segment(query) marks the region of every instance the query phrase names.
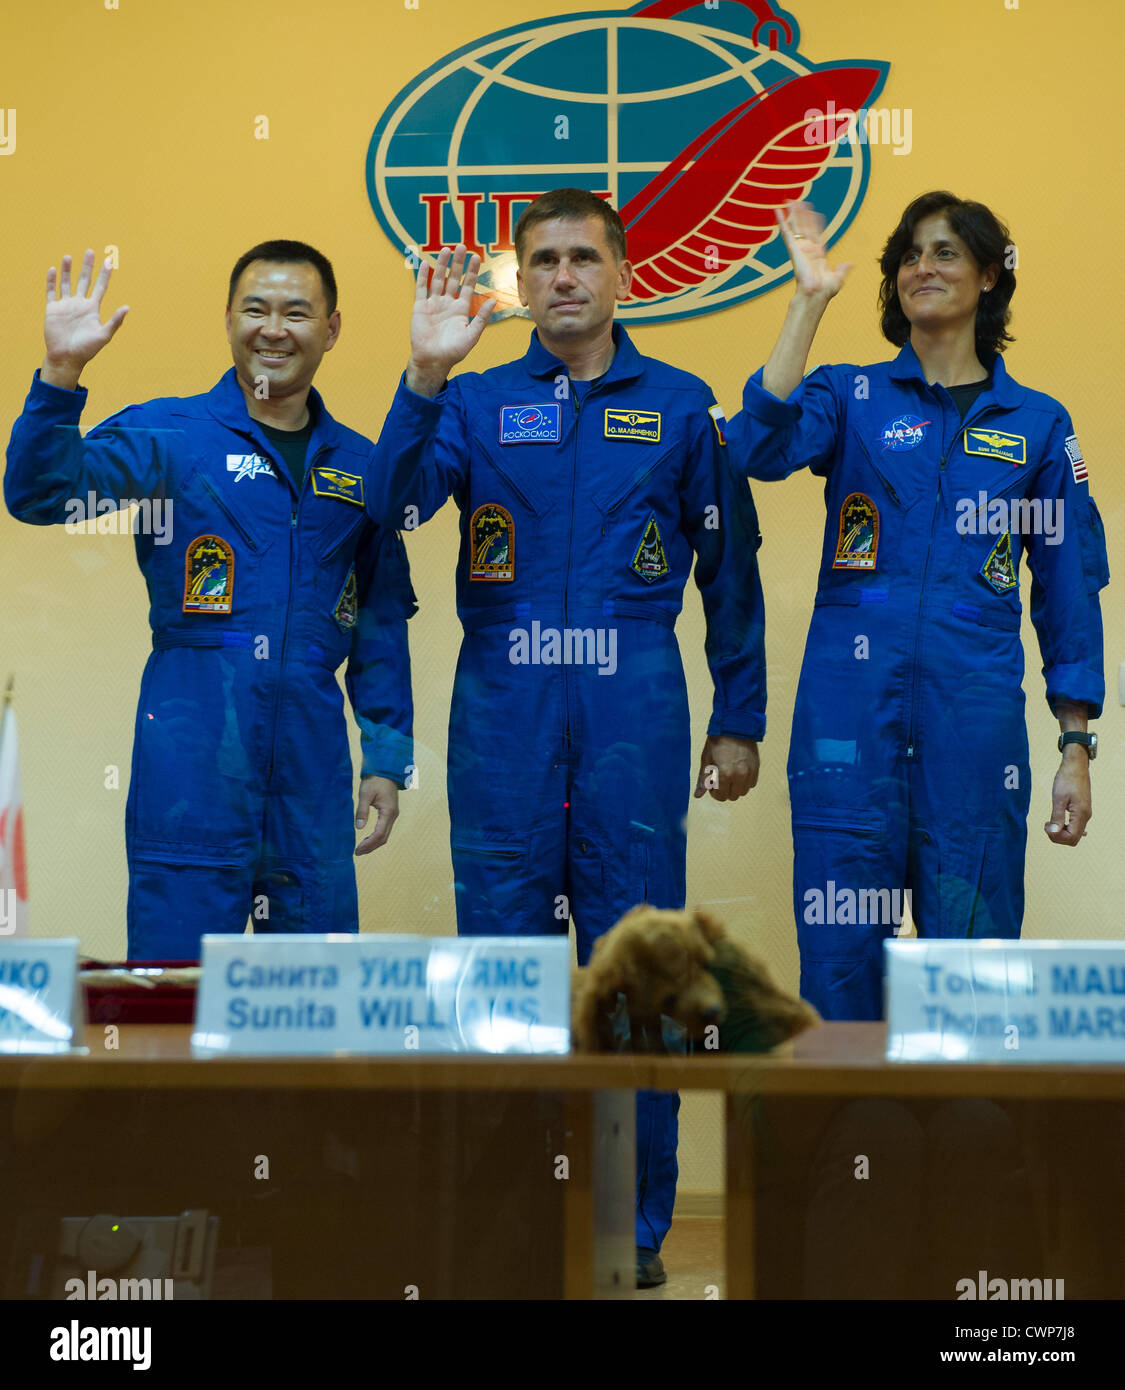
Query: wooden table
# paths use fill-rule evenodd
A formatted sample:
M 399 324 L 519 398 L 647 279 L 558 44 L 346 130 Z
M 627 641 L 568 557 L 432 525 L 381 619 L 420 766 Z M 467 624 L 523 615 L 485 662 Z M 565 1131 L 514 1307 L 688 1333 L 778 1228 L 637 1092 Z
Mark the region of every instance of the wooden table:
M 221 1245 L 271 1250 L 272 1297 L 421 1298 L 631 1298 L 635 1089 L 721 1090 L 726 1096 L 726 1297 L 955 1296 L 945 1271 L 1064 1279 L 1067 1297 L 1121 1297 L 1125 1067 L 887 1063 L 882 1024 L 826 1024 L 769 1056 L 597 1057 L 192 1058 L 187 1026 L 123 1026 L 118 1050 L 106 1050 L 101 1026 L 87 1029 L 88 1056 L 0 1058 L 0 1284 L 10 1297 L 36 1296 L 27 1272 L 36 1255 L 50 1255 L 61 1215 L 171 1215 L 195 1206 L 219 1213 Z M 948 1229 L 961 1242 L 934 1254 L 934 1232 Z

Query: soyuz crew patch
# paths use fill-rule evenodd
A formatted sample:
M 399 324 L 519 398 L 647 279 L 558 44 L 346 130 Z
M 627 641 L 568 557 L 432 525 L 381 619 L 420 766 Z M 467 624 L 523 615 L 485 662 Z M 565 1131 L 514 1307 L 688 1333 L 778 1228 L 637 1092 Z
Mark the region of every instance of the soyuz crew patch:
M 643 535 L 632 562 L 631 567 L 645 582 L 650 583 L 657 581 L 669 572 L 665 551 L 654 512 L 650 513 Z
M 926 427 L 932 422 L 910 414 L 905 414 L 897 417 L 885 425 L 881 432 L 880 441 L 882 448 L 894 451 L 901 451 L 915 448 L 924 440 Z
M 358 605 L 356 573 L 354 563 L 350 568 L 333 610 L 333 617 L 342 630 L 349 631 L 354 627 L 357 619 Z
M 979 428 L 969 428 L 963 432 L 965 454 L 971 454 L 1006 460 L 1017 466 L 1026 463 L 1026 437 L 995 430 Z
M 311 469 L 313 488 L 315 495 L 333 497 L 364 507 L 363 480 L 361 476 L 342 472 L 334 468 L 318 465 Z
M 979 572 L 992 589 L 999 594 L 1007 593 L 1018 585 L 1018 579 L 1013 561 L 1010 533 L 1004 532 L 1000 536 Z
M 876 566 L 879 534 L 879 517 L 877 508 L 871 499 L 863 493 L 852 493 L 845 500 L 841 508 L 836 552 L 833 569 L 874 570 Z
M 561 406 L 555 402 L 540 405 L 502 406 L 500 414 L 499 442 L 503 444 L 518 443 L 559 442 L 561 433 Z
M 202 535 L 188 545 L 185 558 L 185 587 L 182 607 L 184 612 L 231 613 L 233 600 L 234 553 L 232 547 L 220 537 L 213 535 Z
M 606 408 L 604 414 L 604 438 L 620 438 L 650 442 L 659 442 L 661 437 L 661 412 Z
M 470 580 L 475 581 L 514 581 L 514 523 L 511 513 L 498 504 L 484 504 L 473 512 L 469 526 L 469 541 L 471 548 Z

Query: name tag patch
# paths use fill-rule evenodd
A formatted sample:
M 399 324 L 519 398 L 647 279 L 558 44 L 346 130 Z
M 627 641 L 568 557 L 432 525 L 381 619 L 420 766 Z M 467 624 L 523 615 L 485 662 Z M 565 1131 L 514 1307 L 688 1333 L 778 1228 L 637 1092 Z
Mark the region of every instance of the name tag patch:
M 342 472 L 336 469 L 321 465 L 312 467 L 311 474 L 314 493 L 319 496 L 331 497 L 346 501 L 362 507 L 364 503 L 363 480 L 361 476 Z
M 503 444 L 516 443 L 559 442 L 561 435 L 561 406 L 557 403 L 549 403 L 541 405 L 501 406 L 500 417 L 499 442 Z
M 833 569 L 874 570 L 876 566 L 879 532 L 879 517 L 877 508 L 869 497 L 861 493 L 853 493 L 846 498 L 841 508 L 836 555 L 833 564 Z
M 185 588 L 182 608 L 184 612 L 231 614 L 233 599 L 234 553 L 232 548 L 223 538 L 213 535 L 202 535 L 188 545 L 185 557 Z
M 659 442 L 661 435 L 661 412 L 606 408 L 605 413 L 605 424 L 604 433 L 606 438 L 622 438 L 652 442 Z
M 497 504 L 484 504 L 475 510 L 470 520 L 469 541 L 471 548 L 470 581 L 500 581 L 509 582 L 514 580 L 514 523 L 511 513 Z
M 1026 437 L 999 431 L 969 428 L 964 431 L 964 447 L 966 453 L 1001 459 L 1020 465 L 1026 463 Z

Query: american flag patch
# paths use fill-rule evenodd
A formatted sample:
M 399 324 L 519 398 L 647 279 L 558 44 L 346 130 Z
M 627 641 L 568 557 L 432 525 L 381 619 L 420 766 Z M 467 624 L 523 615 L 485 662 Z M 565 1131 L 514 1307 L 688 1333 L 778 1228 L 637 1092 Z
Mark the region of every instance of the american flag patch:
M 1076 435 L 1070 435 L 1065 441 L 1065 450 L 1072 469 L 1073 476 L 1076 484 L 1088 480 L 1088 472 L 1077 439 Z

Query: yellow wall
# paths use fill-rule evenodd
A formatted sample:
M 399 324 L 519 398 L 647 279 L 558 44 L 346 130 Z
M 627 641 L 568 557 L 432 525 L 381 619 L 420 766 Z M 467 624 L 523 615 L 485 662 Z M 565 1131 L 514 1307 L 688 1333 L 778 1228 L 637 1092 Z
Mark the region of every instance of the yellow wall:
M 412 12 L 398 0 L 279 0 L 268 7 L 203 0 L 104 9 L 98 0 L 41 0 L 4 28 L 0 108 L 17 108 L 17 151 L 0 161 L 5 313 L 0 410 L 5 435 L 42 355 L 41 316 L 46 268 L 64 253 L 116 244 L 121 257 L 108 302 L 133 306 L 121 334 L 87 371 L 89 425 L 132 400 L 206 390 L 230 364 L 221 320 L 230 265 L 247 246 L 273 235 L 308 240 L 331 256 L 340 282 L 343 336 L 317 377 L 332 413 L 362 432 L 377 432 L 407 354 L 411 279 L 372 216 L 362 177 L 367 140 L 386 103 L 414 74 L 461 45 L 506 25 L 587 8 L 559 3 L 425 0 Z M 912 151 L 904 157 L 876 144 L 867 198 L 835 254 L 857 265 L 817 339 L 814 361 L 871 361 L 891 355 L 876 329 L 876 256 L 908 199 L 934 186 L 988 202 L 1010 225 L 1020 255 L 1009 371 L 1064 401 L 1074 420 L 1109 536 L 1111 570 L 1125 571 L 1120 539 L 1125 481 L 1114 465 L 1121 430 L 1117 362 L 1121 291 L 1115 243 L 1125 210 L 1119 167 L 1119 64 L 1125 21 L 1119 8 L 1092 0 L 1009 9 L 1002 0 L 949 0 L 935 13 L 884 0 L 857 5 L 795 0 L 803 55 L 815 61 L 879 57 L 892 65 L 878 105 L 911 109 Z M 17 672 L 34 933 L 78 932 L 88 953 L 120 958 L 125 946 L 124 810 L 137 686 L 149 644 L 143 588 L 128 536 L 80 537 L 20 525 L 0 514 L 0 673 Z M 820 485 L 808 475 L 757 489 L 768 622 L 770 718 L 759 789 L 735 806 L 693 802 L 689 825 L 689 900 L 712 903 L 792 987 L 797 979 L 785 758 L 796 679 L 810 611 L 824 515 Z M 459 634 L 452 605 L 456 518 L 451 505 L 408 541 L 421 611 L 412 624 L 420 788 L 408 794 L 390 846 L 359 864 L 361 915 L 366 929 L 454 931 L 444 778 L 448 705 Z M 1122 605 L 1115 586 L 1103 595 L 1110 688 L 1094 779 L 1095 820 L 1077 853 L 1050 845 L 1042 832 L 1057 755 L 1031 627 L 1027 624 L 1029 721 L 1034 778 L 1024 931 L 1028 936 L 1118 937 L 1125 882 L 1117 664 L 1123 653 Z M 641 350 L 703 375 L 732 416 L 745 378 L 765 357 L 789 296 L 785 288 L 712 317 L 636 331 Z M 682 1187 L 717 1187 L 720 1173 L 713 1105 L 685 1105 Z M 691 585 L 680 628 L 698 747 L 710 702 L 699 601 Z M 478 370 L 522 354 L 528 327 L 516 319 L 491 327 L 471 364 Z M 270 116 L 269 141 L 253 138 L 256 115 Z M 121 787 L 105 789 L 106 765 L 121 768 Z

